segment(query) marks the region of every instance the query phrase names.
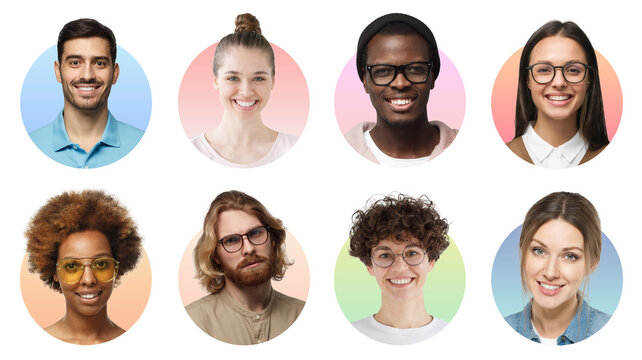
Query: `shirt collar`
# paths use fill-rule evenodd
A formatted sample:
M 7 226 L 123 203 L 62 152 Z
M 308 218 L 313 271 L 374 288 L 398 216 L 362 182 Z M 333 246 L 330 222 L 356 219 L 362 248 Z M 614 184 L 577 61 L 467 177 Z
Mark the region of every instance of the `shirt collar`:
M 556 148 L 545 141 L 536 133 L 531 124 L 530 123 L 523 137 L 524 142 L 528 144 L 528 147 L 533 153 L 537 159 L 532 159 L 539 163 L 543 162 L 556 149 L 560 152 L 562 156 L 569 164 L 580 154 L 586 143 L 579 131 L 569 140 L 565 143 Z
M 63 111 L 61 111 L 54 121 L 53 126 L 53 145 L 54 151 L 58 151 L 70 146 L 74 145 L 69 138 L 65 127 L 63 115 Z M 105 145 L 113 147 L 120 147 L 120 142 L 116 120 L 110 112 L 108 112 L 108 117 L 106 126 L 100 141 L 99 142 Z
M 580 297 L 581 302 L 571 322 L 564 333 L 558 338 L 558 346 L 560 343 L 560 338 L 564 338 L 564 337 L 572 343 L 580 341 L 586 338 L 588 334 L 589 316 L 590 308 L 587 302 Z M 536 342 L 540 342 L 539 337 L 533 327 L 531 319 L 531 300 L 526 305 L 523 310 L 524 318 L 524 336 Z

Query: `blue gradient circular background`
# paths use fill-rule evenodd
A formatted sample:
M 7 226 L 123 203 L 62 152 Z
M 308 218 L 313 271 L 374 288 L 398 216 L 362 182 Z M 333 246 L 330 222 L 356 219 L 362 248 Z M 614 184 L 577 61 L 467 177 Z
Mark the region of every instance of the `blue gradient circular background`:
M 492 288 L 495 301 L 500 313 L 504 317 L 522 310 L 529 299 L 529 295 L 522 289 L 520 274 L 519 247 L 519 239 L 523 225 L 519 225 L 504 241 L 497 252 L 492 271 Z M 612 315 L 617 307 L 622 292 L 623 280 L 622 268 L 618 254 L 610 240 L 602 232 L 602 250 L 599 264 L 595 271 L 590 275 L 589 283 L 586 289 L 590 306 Z
M 34 63 L 29 70 L 24 81 L 21 94 L 21 111 L 24 125 L 28 133 L 53 121 L 63 108 L 64 100 L 61 84 L 57 82 L 54 71 L 54 63 L 57 59 L 57 46 L 52 46 L 43 53 Z M 151 114 L 151 91 L 149 83 L 143 70 L 136 60 L 126 51 L 118 45 L 116 61 L 120 68 L 120 74 L 116 84 L 112 86 L 108 102 L 109 109 L 117 120 L 126 123 L 142 130 L 146 130 Z

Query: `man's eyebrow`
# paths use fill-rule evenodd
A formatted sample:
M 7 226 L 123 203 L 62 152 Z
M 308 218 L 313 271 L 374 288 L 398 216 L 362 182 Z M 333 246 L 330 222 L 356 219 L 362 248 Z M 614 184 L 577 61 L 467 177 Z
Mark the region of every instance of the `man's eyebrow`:
M 111 59 L 107 56 L 96 56 L 91 58 L 92 61 L 96 61 L 101 60 L 110 63 L 111 61 Z M 65 59 L 66 61 L 74 59 L 82 59 L 87 58 L 81 55 L 75 54 L 71 54 L 65 57 Z

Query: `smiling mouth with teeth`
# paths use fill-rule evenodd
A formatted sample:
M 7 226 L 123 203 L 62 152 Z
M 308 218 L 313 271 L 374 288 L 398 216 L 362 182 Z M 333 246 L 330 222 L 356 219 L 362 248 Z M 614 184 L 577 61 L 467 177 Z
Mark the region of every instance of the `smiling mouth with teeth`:
M 539 285 L 545 289 L 548 290 L 552 291 L 560 289 L 563 285 L 558 286 L 547 284 L 540 282 L 538 282 Z
M 240 106 L 243 107 L 249 107 L 253 106 L 257 102 L 256 100 L 250 101 L 235 100 L 235 103 Z
M 414 279 L 410 278 L 403 278 L 399 279 L 389 279 L 390 282 L 396 285 L 404 285 L 409 283 Z
M 84 299 L 93 299 L 100 295 L 102 293 L 100 292 L 96 293 L 90 294 L 76 294 L 79 296 Z
M 567 100 L 571 98 L 571 96 L 567 95 L 561 95 L 555 96 L 551 95 L 546 97 L 550 100 L 557 101 L 562 101 Z
M 411 103 L 412 101 L 412 99 L 390 99 L 389 102 L 393 105 L 406 105 Z

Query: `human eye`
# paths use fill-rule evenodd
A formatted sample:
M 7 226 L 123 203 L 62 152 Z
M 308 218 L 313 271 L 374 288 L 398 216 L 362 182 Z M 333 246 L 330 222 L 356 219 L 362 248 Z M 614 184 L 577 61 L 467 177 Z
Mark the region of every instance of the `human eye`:
M 393 70 L 391 67 L 385 66 L 376 66 L 372 68 L 372 72 L 373 76 L 379 77 L 383 77 L 388 76 L 392 74 Z
M 93 262 L 93 266 L 95 269 L 99 269 L 99 270 L 108 268 L 109 266 L 109 261 L 106 259 L 98 259 Z
M 533 247 L 531 250 L 532 253 L 537 256 L 542 256 L 546 254 L 546 253 L 543 248 L 537 247 Z
M 538 65 L 533 68 L 534 71 L 539 74 L 549 74 L 553 71 L 551 66 L 547 65 Z
M 259 227 L 252 229 L 248 234 L 248 236 L 251 238 L 257 238 L 262 236 L 265 232 L 265 228 L 263 227 Z
M 578 63 L 572 63 L 567 65 L 566 65 L 564 69 L 566 73 L 574 75 L 580 74 L 584 69 L 583 65 Z
M 63 269 L 68 272 L 75 272 L 79 270 L 80 266 L 77 261 L 69 261 L 64 264 Z
M 575 261 L 579 260 L 579 256 L 577 254 L 571 253 L 568 253 L 564 254 L 564 259 L 571 262 L 575 262 Z
M 240 235 L 232 235 L 227 237 L 222 240 L 224 246 L 225 245 L 226 246 L 238 244 L 242 239 Z
M 255 76 L 253 79 L 253 81 L 261 82 L 266 80 L 266 78 L 262 76 Z
M 233 76 L 230 76 L 226 77 L 226 80 L 232 82 L 234 82 L 239 81 L 239 77 L 237 76 L 231 75 Z
M 72 67 L 76 67 L 80 66 L 80 60 L 76 59 L 72 59 L 68 61 L 68 64 Z
M 426 64 L 411 64 L 406 68 L 406 72 L 413 74 L 425 74 L 427 71 L 427 67 L 424 65 Z

